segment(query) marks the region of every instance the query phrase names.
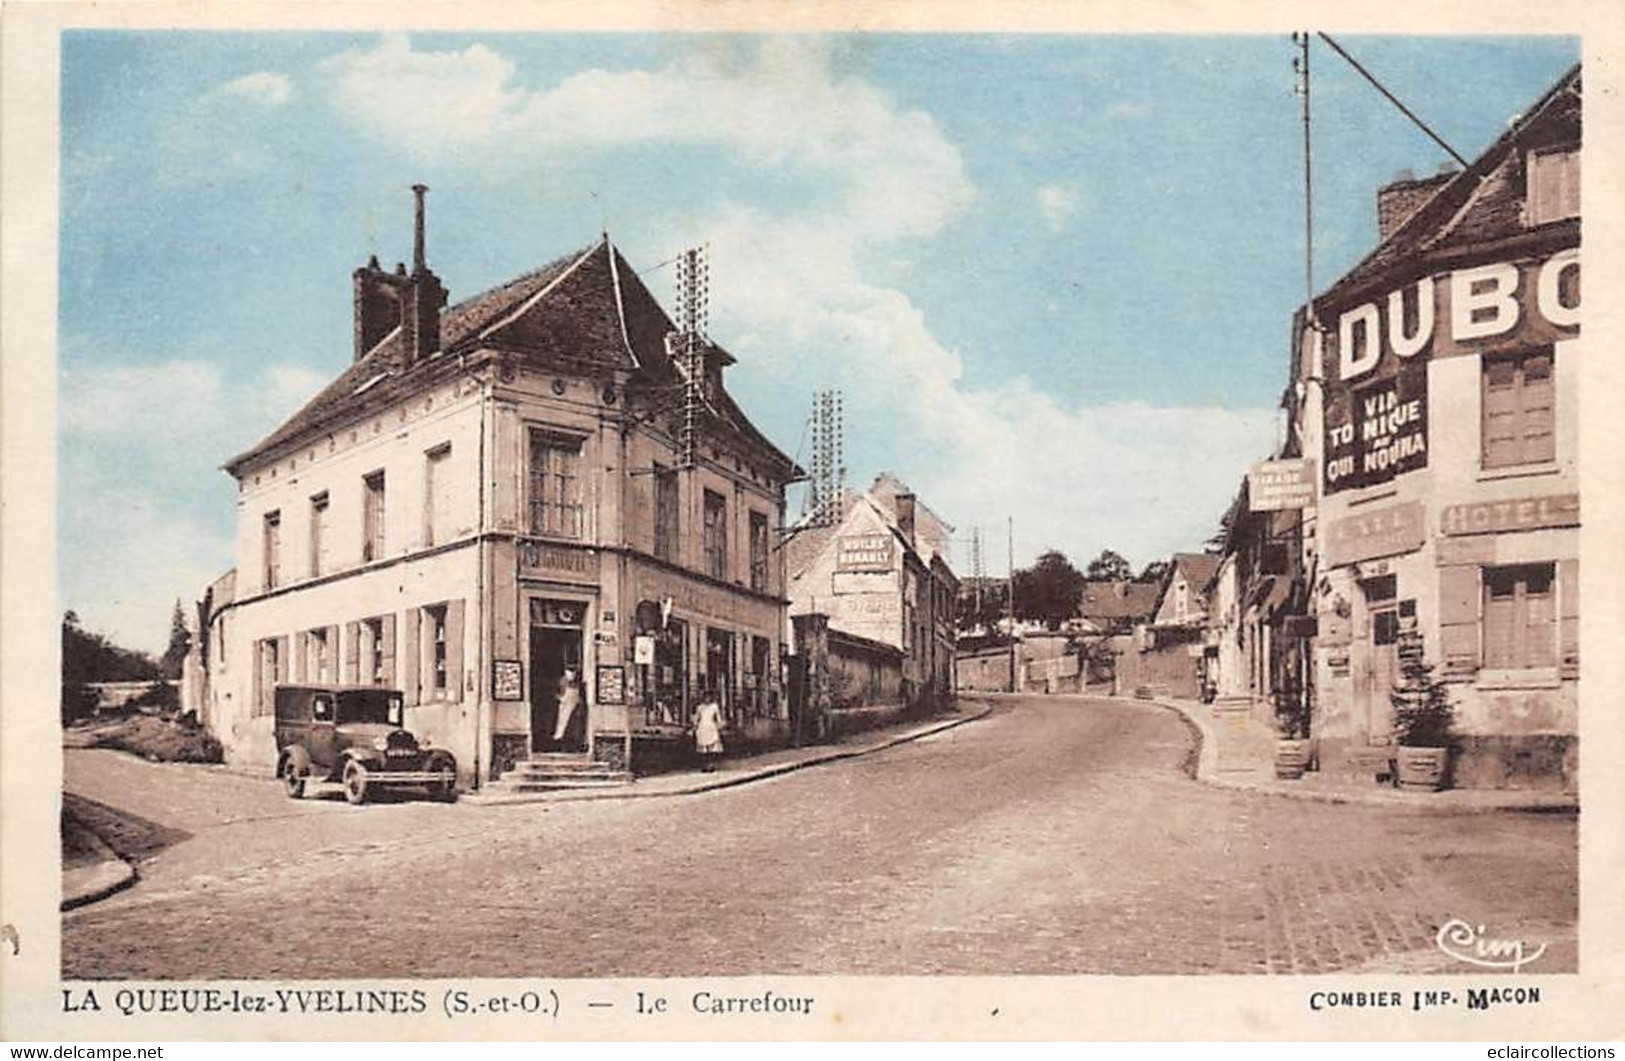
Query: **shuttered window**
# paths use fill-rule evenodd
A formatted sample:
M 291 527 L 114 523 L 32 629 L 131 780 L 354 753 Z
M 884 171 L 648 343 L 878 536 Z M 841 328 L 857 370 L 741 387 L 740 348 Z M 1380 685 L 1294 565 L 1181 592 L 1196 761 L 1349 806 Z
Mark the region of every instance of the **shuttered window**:
M 385 542 L 386 484 L 384 471 L 379 471 L 364 477 L 363 516 L 363 535 L 362 556 L 364 563 L 380 559 L 385 555 Z
M 677 470 L 656 465 L 654 471 L 655 521 L 654 554 L 657 558 L 668 561 L 676 561 L 679 526 L 678 475 Z
M 1545 564 L 1485 569 L 1484 573 L 1483 640 L 1484 667 L 1495 670 L 1517 670 L 1555 667 L 1557 662 L 1557 627 L 1555 565 Z
M 721 495 L 708 490 L 703 495 L 704 511 L 703 542 L 706 565 L 705 570 L 713 579 L 725 580 L 728 576 L 727 547 L 728 527 L 726 499 Z
M 425 453 L 423 524 L 423 538 L 426 547 L 444 543 L 451 538 L 450 492 L 447 471 L 452 450 L 448 442 Z
M 276 588 L 281 582 L 281 545 L 280 528 L 281 524 L 280 511 L 276 510 L 265 514 L 263 518 L 264 585 L 267 590 Z
M 1555 461 L 1555 422 L 1554 365 L 1552 348 L 1548 347 L 1533 352 L 1486 357 L 1483 363 L 1482 463 L 1485 469 Z
M 1580 151 L 1576 148 L 1531 152 L 1528 157 L 1527 196 L 1527 216 L 1530 225 L 1539 225 L 1580 216 Z

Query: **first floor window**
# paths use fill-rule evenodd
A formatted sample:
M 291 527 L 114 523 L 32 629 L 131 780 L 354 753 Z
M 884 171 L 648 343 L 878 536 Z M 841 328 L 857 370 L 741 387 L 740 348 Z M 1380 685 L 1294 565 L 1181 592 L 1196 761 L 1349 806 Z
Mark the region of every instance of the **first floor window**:
M 1482 467 L 1491 468 L 1550 462 L 1556 459 L 1554 421 L 1553 351 L 1550 346 L 1512 354 L 1486 355 L 1482 369 Z
M 529 530 L 531 534 L 580 539 L 584 532 L 584 508 L 581 477 L 582 445 L 581 440 L 557 435 L 534 428 L 529 436 Z
M 705 558 L 705 572 L 715 579 L 724 580 L 728 577 L 727 547 L 728 525 L 726 499 L 721 495 L 708 490 L 703 494 L 703 546 Z
M 264 582 L 265 589 L 272 589 L 280 585 L 280 547 L 281 543 L 280 532 L 281 519 L 279 509 L 265 514 L 263 520 Z
M 1556 661 L 1555 564 L 1539 564 L 1486 568 L 1483 572 L 1483 608 L 1482 617 L 1483 666 L 1494 671 L 1555 667 Z

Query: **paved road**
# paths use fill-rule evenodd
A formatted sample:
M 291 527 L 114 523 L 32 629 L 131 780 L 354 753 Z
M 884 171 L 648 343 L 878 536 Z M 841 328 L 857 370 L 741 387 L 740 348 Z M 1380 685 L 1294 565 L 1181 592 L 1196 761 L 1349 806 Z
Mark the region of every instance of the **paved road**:
M 1571 817 L 1495 814 L 1449 817 L 1303 802 L 1201 786 L 1181 772 L 1193 740 L 1181 719 L 1153 705 L 1034 697 L 1005 701 L 991 718 L 885 752 L 733 789 L 675 799 L 482 807 L 316 805 L 255 823 L 257 841 L 234 840 L 204 879 L 176 872 L 64 919 L 65 977 L 298 978 L 806 974 L 1306 972 L 1446 968 L 1433 936 L 1450 916 L 1555 944 L 1529 972 L 1572 970 L 1577 899 L 1575 822 Z M 217 833 L 207 828 L 174 855 Z

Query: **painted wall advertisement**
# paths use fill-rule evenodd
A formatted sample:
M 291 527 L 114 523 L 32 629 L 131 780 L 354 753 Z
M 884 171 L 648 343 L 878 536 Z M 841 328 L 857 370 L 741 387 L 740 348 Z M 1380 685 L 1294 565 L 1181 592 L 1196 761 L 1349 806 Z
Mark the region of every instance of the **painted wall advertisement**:
M 1306 458 L 1257 462 L 1250 466 L 1248 474 L 1248 494 L 1250 510 L 1254 512 L 1301 509 L 1315 504 L 1315 478 L 1311 460 Z
M 1339 394 L 1328 400 L 1325 448 L 1325 490 L 1328 494 L 1385 483 L 1397 475 L 1427 466 L 1427 362 L 1421 361 L 1405 365 L 1394 376 Z
M 841 536 L 838 543 L 837 572 L 889 572 L 893 567 L 892 540 L 890 533 L 873 533 Z

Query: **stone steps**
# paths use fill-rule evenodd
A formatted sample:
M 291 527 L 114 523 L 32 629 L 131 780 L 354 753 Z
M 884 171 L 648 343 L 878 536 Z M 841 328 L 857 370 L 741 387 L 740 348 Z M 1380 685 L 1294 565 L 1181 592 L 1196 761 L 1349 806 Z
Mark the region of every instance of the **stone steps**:
M 516 764 L 488 788 L 495 792 L 537 792 L 546 791 L 617 788 L 628 784 L 632 779 L 630 773 L 590 759 L 583 754 L 565 753 L 538 753 Z

